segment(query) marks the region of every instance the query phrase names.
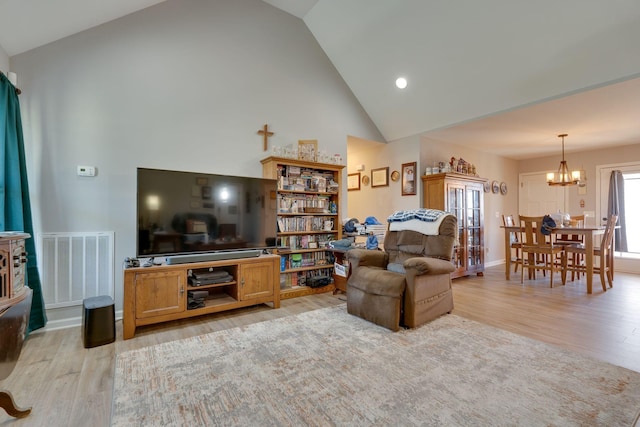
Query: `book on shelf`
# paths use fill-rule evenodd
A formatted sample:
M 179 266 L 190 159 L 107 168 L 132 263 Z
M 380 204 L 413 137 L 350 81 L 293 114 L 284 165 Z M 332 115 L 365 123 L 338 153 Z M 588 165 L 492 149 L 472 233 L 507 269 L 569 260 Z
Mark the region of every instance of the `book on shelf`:
M 287 175 L 291 177 L 298 176 L 302 175 L 301 174 L 301 168 L 297 166 L 288 166 L 288 167 L 286 170 Z
M 317 176 L 317 175 L 313 177 L 313 185 L 318 192 L 326 192 L 327 188 L 326 183 L 326 178 L 322 176 Z

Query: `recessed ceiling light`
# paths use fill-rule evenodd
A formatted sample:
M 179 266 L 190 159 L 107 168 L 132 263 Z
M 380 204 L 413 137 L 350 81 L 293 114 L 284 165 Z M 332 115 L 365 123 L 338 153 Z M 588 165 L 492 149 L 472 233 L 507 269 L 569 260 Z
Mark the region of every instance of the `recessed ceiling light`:
M 403 89 L 407 87 L 407 80 L 403 77 L 399 77 L 396 81 L 395 83 L 396 85 L 399 89 Z

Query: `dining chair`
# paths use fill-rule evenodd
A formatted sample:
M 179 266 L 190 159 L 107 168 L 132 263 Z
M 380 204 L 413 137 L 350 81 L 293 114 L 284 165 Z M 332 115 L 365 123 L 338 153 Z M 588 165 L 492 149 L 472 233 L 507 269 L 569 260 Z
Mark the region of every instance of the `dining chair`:
M 555 239 L 556 244 L 568 246 L 578 246 L 584 243 L 584 235 L 570 234 L 564 234 L 561 232 L 556 234 Z M 584 257 L 575 251 L 571 256 L 567 256 L 568 271 L 571 271 L 571 280 L 580 279 L 581 270 L 568 268 L 574 265 L 578 265 L 584 261 Z M 570 227 L 579 227 L 584 226 L 585 215 L 577 215 L 570 218 Z
M 515 232 L 510 232 L 510 246 L 514 253 L 515 257 L 511 257 L 511 261 L 514 265 L 514 273 L 518 272 L 518 265 L 522 265 L 522 260 L 520 254 L 522 245 L 518 238 L 519 233 Z M 508 227 L 512 227 L 516 225 L 513 215 L 502 215 L 503 226 Z
M 567 261 L 565 249 L 564 245 L 556 245 L 554 239 L 548 238 L 542 231 L 543 216 L 527 216 L 519 215 L 521 229 L 520 236 L 522 256 L 521 283 L 524 283 L 524 273 L 525 269 L 529 272 L 530 277 L 535 277 L 535 270 L 550 271 L 550 287 L 553 287 L 554 276 L 556 271 L 560 272 L 563 286 L 566 282 L 566 269 Z M 560 260 L 560 265 L 555 261 L 558 256 Z
M 593 249 L 593 253 L 594 257 L 598 257 L 598 265 L 593 268 L 594 274 L 599 274 L 603 290 L 606 291 L 606 280 L 611 288 L 613 284 L 613 269 L 609 262 L 613 249 L 613 238 L 618 216 L 614 214 L 608 218 L 602 238 L 600 246 Z M 565 247 L 567 254 L 579 254 L 583 260 L 586 248 L 582 245 L 572 246 Z M 583 261 L 577 265 L 569 265 L 566 270 L 574 271 L 578 271 L 586 274 L 586 267 Z

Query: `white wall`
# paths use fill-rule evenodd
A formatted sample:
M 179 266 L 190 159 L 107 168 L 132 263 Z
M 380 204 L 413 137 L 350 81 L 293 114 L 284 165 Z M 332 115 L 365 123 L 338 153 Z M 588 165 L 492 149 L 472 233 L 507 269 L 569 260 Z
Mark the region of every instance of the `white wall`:
M 9 57 L 2 46 L 0 44 L 0 69 L 6 76 L 6 72 L 11 69 L 10 68 L 9 63 L 10 65 Z
M 394 182 L 389 177 L 389 185 L 382 187 L 372 187 L 371 182 L 367 185 L 361 183 L 359 191 L 348 191 L 348 207 L 347 216 L 356 218 L 362 222 L 369 216 L 373 216 L 380 222 L 384 224 L 388 216 L 398 210 L 414 209 L 421 206 L 420 201 L 421 195 L 419 187 L 416 195 L 402 196 L 401 185 L 401 179 Z M 389 175 L 394 171 L 402 172 L 401 167 L 403 163 L 418 162 L 418 172 L 420 168 L 418 138 L 414 137 L 388 143 L 379 143 L 372 141 L 350 145 L 347 166 L 348 173 L 357 173 L 358 165 L 365 164 L 365 170 L 360 172 L 362 176 L 367 175 L 371 179 L 371 169 L 389 167 Z
M 380 141 L 378 132 L 301 20 L 257 0 L 172 0 L 11 58 L 12 68 L 20 75 L 22 112 L 36 232 L 116 231 L 116 310 L 122 309 L 122 275 L 119 264 L 125 257 L 135 255 L 136 213 L 136 167 L 147 167 L 250 176 L 262 176 L 260 160 L 270 154 L 262 149 L 262 137 L 255 133 L 267 122 L 274 133 L 270 145 L 297 144 L 298 139 L 318 139 L 319 148 L 346 156 L 347 134 Z M 96 178 L 76 177 L 76 165 L 97 166 Z M 72 315 L 67 313 L 50 313 L 50 319 Z
M 0 70 L 2 70 L 2 72 L 6 74 L 6 73 L 9 69 L 9 55 L 5 51 L 1 44 L 0 46 Z

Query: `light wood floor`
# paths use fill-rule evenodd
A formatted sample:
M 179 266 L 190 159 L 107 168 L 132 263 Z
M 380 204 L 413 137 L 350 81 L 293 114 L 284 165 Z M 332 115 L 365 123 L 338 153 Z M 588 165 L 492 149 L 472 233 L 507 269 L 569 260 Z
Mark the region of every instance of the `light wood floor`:
M 280 309 L 274 310 L 265 305 L 220 314 L 140 328 L 133 339 L 122 341 L 122 322 L 117 322 L 117 341 L 113 344 L 87 349 L 83 348 L 80 327 L 32 334 L 25 343 L 19 363 L 10 377 L 2 383 L 1 387 L 10 390 L 20 406 L 33 406 L 32 415 L 22 420 L 14 420 L 0 410 L 0 426 L 109 426 L 115 354 L 133 349 L 335 305 L 343 304 L 345 295 L 322 294 L 283 301 Z M 640 276 L 617 273 L 613 289 L 603 293 L 598 279 L 594 280 L 594 294 L 587 296 L 584 279 L 550 289 L 546 277 L 520 285 L 519 274 L 506 283 L 503 267 L 493 267 L 486 270 L 484 277 L 459 278 L 454 281 L 454 314 L 533 338 L 640 372 Z

